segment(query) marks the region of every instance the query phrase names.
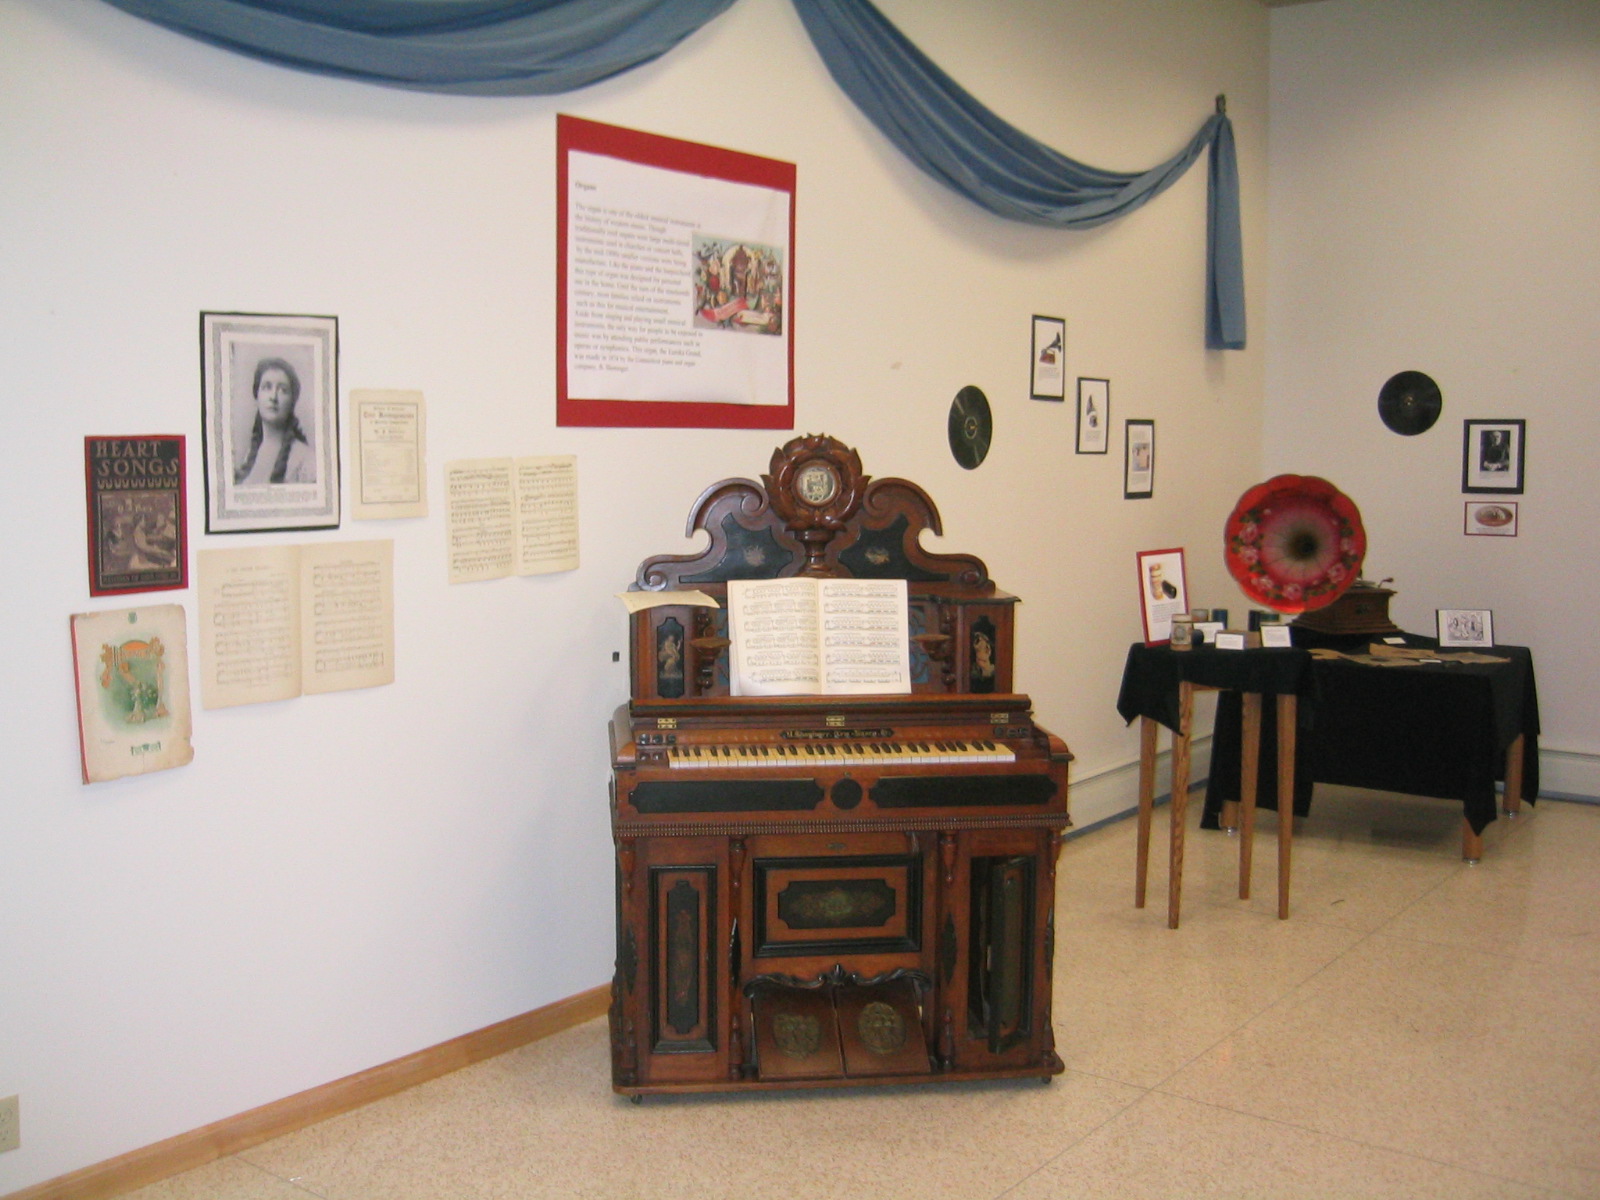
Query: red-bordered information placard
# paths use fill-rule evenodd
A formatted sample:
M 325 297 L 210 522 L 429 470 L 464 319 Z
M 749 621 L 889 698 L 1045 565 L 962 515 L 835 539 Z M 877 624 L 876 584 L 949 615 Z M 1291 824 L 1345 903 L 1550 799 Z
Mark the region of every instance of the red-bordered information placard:
M 560 426 L 692 427 L 793 429 L 794 164 L 560 115 L 557 119 L 557 419 Z

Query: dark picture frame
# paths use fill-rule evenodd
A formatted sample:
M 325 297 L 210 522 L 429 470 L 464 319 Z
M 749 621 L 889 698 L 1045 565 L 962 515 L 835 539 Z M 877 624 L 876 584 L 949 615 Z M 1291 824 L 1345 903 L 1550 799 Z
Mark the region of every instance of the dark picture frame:
M 1095 454 L 1104 455 L 1109 453 L 1110 407 L 1109 380 L 1080 377 L 1077 381 L 1077 422 L 1075 452 L 1079 454 Z
M 200 314 L 203 455 L 206 489 L 206 530 L 208 534 L 339 528 L 340 521 L 340 480 L 337 316 L 204 312 Z
M 1125 422 L 1125 452 L 1124 499 L 1152 498 L 1153 494 L 1155 459 L 1155 422 L 1150 419 L 1130 419 Z
M 1030 395 L 1031 399 L 1064 402 L 1066 393 L 1065 352 L 1066 320 L 1062 318 L 1034 314 L 1032 318 L 1030 362 Z
M 1464 425 L 1462 492 L 1470 494 L 1522 494 L 1524 490 L 1526 423 L 1524 419 L 1466 419 Z

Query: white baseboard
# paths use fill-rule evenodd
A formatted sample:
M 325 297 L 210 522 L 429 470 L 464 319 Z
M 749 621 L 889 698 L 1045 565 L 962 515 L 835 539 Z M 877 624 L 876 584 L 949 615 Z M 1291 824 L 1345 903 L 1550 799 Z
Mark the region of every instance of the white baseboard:
M 1098 826 L 1126 816 L 1138 808 L 1139 761 L 1135 759 L 1087 777 L 1073 777 L 1070 782 L 1070 807 L 1073 823 L 1072 835 L 1078 835 Z M 1190 790 L 1204 784 L 1209 774 L 1211 738 L 1207 736 L 1191 740 Z M 1171 776 L 1169 748 L 1159 753 L 1155 788 L 1157 803 L 1163 803 L 1170 799 Z
M 1070 803 L 1074 837 L 1137 810 L 1139 766 L 1137 759 L 1070 782 Z M 1563 800 L 1600 803 L 1600 755 L 1576 752 L 1540 749 L 1540 795 Z M 1191 744 L 1191 787 L 1199 787 L 1209 776 L 1211 738 L 1195 738 Z M 1161 751 L 1159 758 L 1156 787 L 1157 803 L 1163 803 L 1170 799 L 1170 750 Z
M 1540 748 L 1540 794 L 1555 798 L 1600 803 L 1600 755 Z

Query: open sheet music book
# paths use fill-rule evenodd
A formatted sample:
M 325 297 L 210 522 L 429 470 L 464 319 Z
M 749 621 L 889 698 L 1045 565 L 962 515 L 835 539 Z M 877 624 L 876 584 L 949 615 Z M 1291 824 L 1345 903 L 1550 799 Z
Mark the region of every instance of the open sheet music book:
M 731 694 L 749 696 L 910 693 L 908 598 L 906 580 L 796 577 L 770 580 L 728 581 Z

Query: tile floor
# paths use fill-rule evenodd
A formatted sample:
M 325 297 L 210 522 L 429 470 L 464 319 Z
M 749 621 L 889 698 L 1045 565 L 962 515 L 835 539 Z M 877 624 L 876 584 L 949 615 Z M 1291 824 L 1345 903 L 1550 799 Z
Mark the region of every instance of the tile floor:
M 1125 820 L 1068 841 L 1061 856 L 1056 991 L 1057 1043 L 1069 1070 L 1053 1081 L 648 1099 L 638 1107 L 610 1094 L 605 1022 L 594 1022 L 132 1194 L 139 1200 L 462 1200 L 554 1197 L 635 1200 L 778 1196 L 1007 1198 L 1376 1197 L 1600 1197 L 1600 806 L 1544 801 L 1529 815 L 1492 826 L 1481 865 L 1459 860 L 1459 807 L 1440 802 L 1324 787 L 1297 830 L 1292 918 L 1275 920 L 1273 813 L 1261 814 L 1253 901 L 1234 899 L 1237 842 L 1220 833 L 1189 830 L 1182 928 L 1165 928 L 1165 809 L 1158 812 L 1149 908 L 1132 908 L 1134 823 Z

